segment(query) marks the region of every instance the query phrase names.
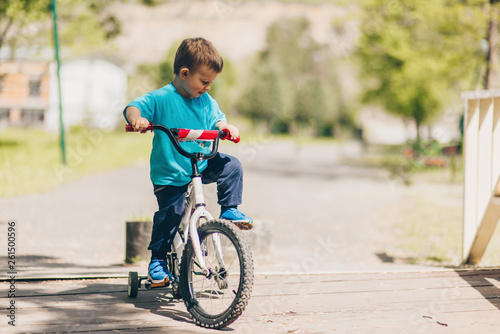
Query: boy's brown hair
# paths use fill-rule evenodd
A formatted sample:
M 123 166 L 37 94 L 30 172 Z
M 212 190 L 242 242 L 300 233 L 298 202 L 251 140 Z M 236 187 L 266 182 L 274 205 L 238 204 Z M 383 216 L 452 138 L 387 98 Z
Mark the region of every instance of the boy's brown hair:
M 181 67 L 187 67 L 189 70 L 194 72 L 198 68 L 203 65 L 207 66 L 214 71 L 218 73 L 222 72 L 223 66 L 223 62 L 222 58 L 212 43 L 204 38 L 199 37 L 197 38 L 190 38 L 183 40 L 176 52 L 174 63 L 174 74 L 179 75 Z

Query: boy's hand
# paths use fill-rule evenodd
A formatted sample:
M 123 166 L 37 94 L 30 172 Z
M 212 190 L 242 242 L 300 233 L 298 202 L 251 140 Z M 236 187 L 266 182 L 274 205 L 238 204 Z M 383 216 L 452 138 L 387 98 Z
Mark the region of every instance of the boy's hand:
M 131 125 L 135 132 L 136 131 L 146 131 L 150 123 L 149 122 L 146 118 L 142 117 L 136 117 L 138 118 L 133 118 L 130 122 Z
M 132 127 L 134 131 L 146 131 L 149 125 L 149 121 L 145 118 L 141 116 L 141 112 L 138 108 L 133 106 L 129 106 L 126 110 L 126 117 Z
M 222 124 L 216 124 L 219 126 L 217 126 L 221 131 L 225 129 L 227 129 L 228 132 L 231 140 L 235 140 L 238 136 L 239 138 L 239 130 L 235 126 L 228 124 L 224 122 L 218 122 Z

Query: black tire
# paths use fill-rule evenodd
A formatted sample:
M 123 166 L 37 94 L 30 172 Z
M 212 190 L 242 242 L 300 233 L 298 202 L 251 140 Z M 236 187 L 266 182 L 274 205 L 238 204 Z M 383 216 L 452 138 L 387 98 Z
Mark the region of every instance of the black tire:
M 208 278 L 203 274 L 195 262 L 196 258 L 192 244 L 188 242 L 184 250 L 181 265 L 180 281 L 182 296 L 188 310 L 198 326 L 212 328 L 223 328 L 235 321 L 243 312 L 250 298 L 253 282 L 253 261 L 251 251 L 242 233 L 232 224 L 223 220 L 213 220 L 201 225 L 198 229 L 202 251 L 207 267 L 213 272 Z M 215 245 L 210 241 L 215 238 L 219 238 L 224 258 L 224 267 L 219 268 L 219 264 L 214 254 Z
M 136 298 L 138 294 L 139 283 L 138 274 L 137 272 L 129 272 L 128 281 L 128 285 L 127 294 L 129 298 Z
M 181 299 L 182 295 L 180 286 L 179 282 L 180 270 L 177 255 L 173 246 L 172 244 L 171 251 L 171 252 L 168 257 L 168 266 L 170 271 L 174 277 L 174 281 L 172 283 L 171 281 L 172 293 L 174 298 Z

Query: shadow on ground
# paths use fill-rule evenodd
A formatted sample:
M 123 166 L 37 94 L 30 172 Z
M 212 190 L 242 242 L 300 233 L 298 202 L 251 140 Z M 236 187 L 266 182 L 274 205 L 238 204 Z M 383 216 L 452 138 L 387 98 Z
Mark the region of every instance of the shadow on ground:
M 472 287 L 476 290 L 488 301 L 495 307 L 500 310 L 500 269 L 494 269 L 492 270 L 457 271 L 456 271 L 459 276 Z
M 17 280 L 35 280 L 79 278 L 91 278 L 120 277 L 126 276 L 129 270 L 133 269 L 137 270 L 142 263 L 131 264 L 119 263 L 111 265 L 86 265 L 78 263 L 71 263 L 56 257 L 37 255 L 17 255 L 15 260 L 11 260 L 6 257 L 0 257 L 0 281 L 8 280 L 10 275 L 14 272 Z
M 36 332 L 68 332 L 93 331 L 115 331 L 138 332 L 143 330 L 157 332 L 171 331 L 178 333 L 193 333 L 193 331 L 175 327 L 183 327 L 182 323 L 193 324 L 190 315 L 185 309 L 183 301 L 172 297 L 170 288 L 151 290 L 141 289 L 137 298 L 132 299 L 127 297 L 127 286 L 123 284 L 117 284 L 111 281 L 97 282 L 90 281 L 86 284 L 83 280 L 84 287 L 51 292 L 45 287 L 37 290 L 36 284 L 43 285 L 47 282 L 37 282 L 32 289 L 23 289 L 17 299 L 21 309 L 19 317 L 20 322 L 24 316 L 21 312 L 29 315 L 30 309 L 43 310 L 43 319 L 36 326 Z M 151 317 L 148 313 L 166 318 Z M 82 286 L 82 281 L 78 281 L 78 285 Z

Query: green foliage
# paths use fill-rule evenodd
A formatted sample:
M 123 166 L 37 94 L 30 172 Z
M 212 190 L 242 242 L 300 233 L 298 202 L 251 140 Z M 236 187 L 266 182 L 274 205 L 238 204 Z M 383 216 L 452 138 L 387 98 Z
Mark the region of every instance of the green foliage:
M 408 145 L 413 151 L 415 156 L 418 157 L 420 156 L 431 157 L 440 155 L 443 147 L 439 143 L 437 140 L 431 140 L 425 143 L 422 139 L 418 139 L 413 141 L 412 140 L 408 141 Z
M 450 174 L 450 181 L 455 182 L 459 167 L 457 159 L 460 159 L 456 155 L 446 156 L 443 152 L 444 146 L 434 139 L 426 141 L 419 139 L 415 140 L 410 140 L 404 145 L 399 145 L 385 149 L 378 164 L 372 160 L 372 165 L 382 167 L 388 170 L 391 178 L 402 182 L 407 185 L 413 184 L 415 179 L 418 175 L 429 174 L 437 170 L 449 170 Z
M 327 46 L 317 43 L 311 36 L 309 20 L 303 18 L 278 20 L 271 25 L 267 32 L 265 49 L 259 53 L 253 65 L 251 74 L 247 80 L 247 85 L 237 104 L 237 108 L 243 115 L 248 117 L 256 124 L 264 123 L 271 132 L 287 132 L 293 129 L 299 130 L 306 128 L 313 129 L 316 135 L 331 135 L 336 124 L 340 124 L 340 114 L 348 113 L 342 100 L 341 91 L 334 73 L 334 62 L 328 51 Z
M 141 1 L 144 5 L 152 7 L 157 5 L 161 2 L 157 0 L 141 0 Z
M 121 25 L 117 18 L 105 9 L 113 3 L 117 1 L 82 0 L 78 1 L 66 0 L 59 0 L 57 5 L 58 13 L 60 20 L 60 39 L 61 45 L 72 48 L 73 52 L 81 54 L 98 47 L 107 47 L 106 42 L 118 36 L 121 32 Z
M 61 44 L 79 54 L 92 52 L 93 48 L 109 46 L 105 43 L 121 34 L 121 23 L 106 9 L 111 5 L 122 0 L 105 1 L 95 0 L 56 0 L 59 28 L 59 35 Z M 2 0 L 0 4 L 0 46 L 10 46 L 12 56 L 18 47 L 41 48 L 52 43 L 52 0 Z
M 477 64 L 484 57 L 479 50 L 479 43 L 486 31 L 487 21 L 480 1 L 416 0 L 397 1 L 367 0 L 363 2 L 364 15 L 361 24 L 361 36 L 356 54 L 361 66 L 361 73 L 368 83 L 363 99 L 364 103 L 375 102 L 381 104 L 386 110 L 402 117 L 415 119 L 417 126 L 430 122 L 439 114 L 450 97 L 462 90 L 470 88 Z
M 230 115 L 234 109 L 235 99 L 235 92 L 236 84 L 238 81 L 239 75 L 237 67 L 227 58 L 224 58 L 224 66 L 223 70 L 219 75 L 211 86 L 211 89 L 209 93 L 218 103 L 221 109 L 226 115 Z
M 40 23 L 49 20 L 51 13 L 50 0 L 2 0 L 0 3 L 0 47 L 7 45 L 13 48 L 22 43 L 28 44 L 40 36 Z
M 166 85 L 173 81 L 174 77 L 173 69 L 173 65 L 176 51 L 180 43 L 174 43 L 172 47 L 168 51 L 164 59 L 160 63 L 156 64 L 143 64 L 138 67 L 138 76 L 143 78 L 146 77 L 150 78 L 152 80 L 148 80 L 153 84 L 146 88 L 149 90 L 155 89 Z
M 273 131 L 273 122 L 278 123 L 278 127 L 281 122 L 290 123 L 288 117 L 282 112 L 283 100 L 282 96 L 285 92 L 282 92 L 284 84 L 284 78 L 277 73 L 277 66 L 274 67 L 273 60 L 265 61 L 260 62 L 259 66 L 254 66 L 253 75 L 249 81 L 244 93 L 238 102 L 237 109 L 252 120 L 255 124 L 263 122 Z

